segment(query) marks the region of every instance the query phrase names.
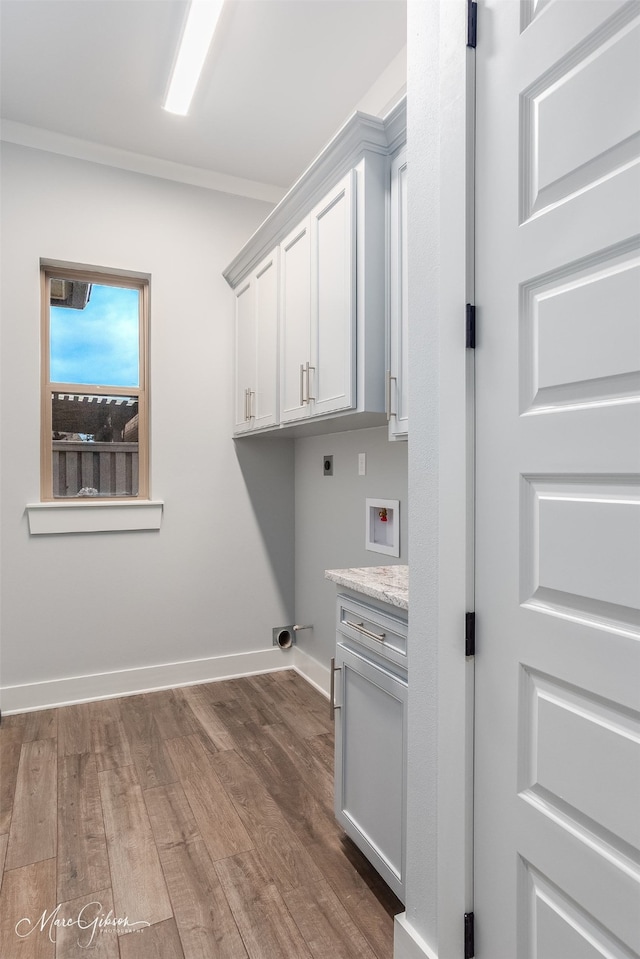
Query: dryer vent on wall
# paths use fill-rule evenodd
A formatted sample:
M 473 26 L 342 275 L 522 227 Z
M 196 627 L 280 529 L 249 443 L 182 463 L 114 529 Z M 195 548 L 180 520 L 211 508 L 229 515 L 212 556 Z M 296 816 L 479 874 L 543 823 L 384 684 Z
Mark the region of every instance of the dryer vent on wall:
M 296 633 L 300 630 L 313 628 L 311 625 L 302 625 L 296 624 L 272 628 L 272 645 L 278 646 L 282 649 L 287 649 L 296 644 Z

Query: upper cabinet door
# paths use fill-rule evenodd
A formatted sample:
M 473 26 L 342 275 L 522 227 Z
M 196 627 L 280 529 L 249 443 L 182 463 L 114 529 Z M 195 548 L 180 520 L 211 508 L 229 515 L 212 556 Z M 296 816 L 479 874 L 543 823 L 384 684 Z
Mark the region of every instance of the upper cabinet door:
M 310 239 L 309 216 L 283 240 L 280 249 L 280 272 L 281 278 L 280 301 L 281 326 L 280 371 L 280 405 L 282 422 L 290 422 L 309 416 L 310 340 L 311 315 L 310 288 Z
M 351 170 L 311 213 L 311 350 L 307 389 L 311 415 L 319 415 L 355 407 L 356 262 L 355 171 Z
M 254 429 L 277 425 L 278 419 L 278 251 L 277 247 L 271 255 L 264 260 L 255 272 L 255 336 L 256 366 L 255 383 L 249 401 L 249 409 Z
M 236 290 L 235 341 L 235 368 L 234 425 L 236 433 L 248 431 L 252 426 L 249 409 L 250 390 L 254 389 L 255 369 L 255 347 L 256 335 L 253 278 L 250 278 Z
M 236 434 L 276 425 L 278 421 L 277 384 L 278 356 L 278 252 L 276 248 L 236 291 L 236 338 L 234 426 Z
M 408 314 L 407 303 L 408 283 L 407 250 L 407 160 L 405 148 L 393 159 L 391 170 L 390 240 L 389 311 L 389 377 L 387 401 L 389 421 L 389 437 L 394 440 L 408 437 Z

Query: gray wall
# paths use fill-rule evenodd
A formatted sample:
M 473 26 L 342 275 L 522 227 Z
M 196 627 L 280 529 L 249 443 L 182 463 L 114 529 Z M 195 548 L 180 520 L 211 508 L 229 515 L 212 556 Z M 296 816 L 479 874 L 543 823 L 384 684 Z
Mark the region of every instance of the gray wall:
M 271 649 L 270 625 L 293 615 L 293 452 L 290 443 L 277 440 L 262 450 L 258 470 L 251 449 L 238 454 L 232 435 L 233 297 L 221 272 L 271 208 L 266 204 L 5 143 L 2 170 L 2 585 L 2 686 L 17 686 Z M 165 501 L 161 531 L 29 536 L 25 505 L 39 500 L 40 448 L 40 257 L 151 274 L 151 496 Z
M 335 648 L 335 607 L 336 585 L 324 579 L 324 569 L 384 565 L 408 562 L 407 485 L 407 442 L 388 442 L 386 427 L 295 439 L 295 597 L 296 623 L 313 624 L 313 629 L 298 633 L 298 646 L 327 667 Z M 399 559 L 365 549 L 365 502 L 367 498 L 400 499 L 401 536 Z M 334 456 L 334 476 L 323 476 L 323 458 L 326 453 Z M 367 453 L 367 471 L 365 476 L 358 476 L 358 455 L 361 451 Z

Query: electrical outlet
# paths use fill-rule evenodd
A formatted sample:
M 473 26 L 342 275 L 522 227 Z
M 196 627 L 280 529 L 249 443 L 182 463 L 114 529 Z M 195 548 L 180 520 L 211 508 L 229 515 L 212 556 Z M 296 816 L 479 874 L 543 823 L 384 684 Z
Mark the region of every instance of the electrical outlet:
M 362 476 L 366 475 L 366 453 L 358 453 L 358 475 Z
M 323 472 L 324 476 L 333 476 L 333 455 L 325 455 L 323 458 Z

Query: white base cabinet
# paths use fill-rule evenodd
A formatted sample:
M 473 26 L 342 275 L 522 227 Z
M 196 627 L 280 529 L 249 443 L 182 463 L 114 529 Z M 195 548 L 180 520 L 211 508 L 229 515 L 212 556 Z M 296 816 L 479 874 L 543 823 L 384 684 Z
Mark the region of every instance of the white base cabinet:
M 376 869 L 402 902 L 405 898 L 406 762 L 407 718 L 407 671 L 395 661 L 399 657 L 387 658 L 383 642 L 372 637 L 386 636 L 389 622 L 397 635 L 406 635 L 406 621 L 397 620 L 357 602 L 351 606 L 356 615 L 348 618 L 347 632 L 340 631 L 341 615 L 350 605 L 344 596 L 338 596 L 338 639 L 334 664 L 335 685 L 333 702 L 335 719 L 335 815 L 341 826 Z M 362 630 L 362 643 L 352 636 Z

